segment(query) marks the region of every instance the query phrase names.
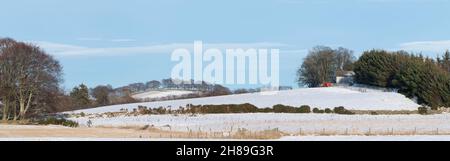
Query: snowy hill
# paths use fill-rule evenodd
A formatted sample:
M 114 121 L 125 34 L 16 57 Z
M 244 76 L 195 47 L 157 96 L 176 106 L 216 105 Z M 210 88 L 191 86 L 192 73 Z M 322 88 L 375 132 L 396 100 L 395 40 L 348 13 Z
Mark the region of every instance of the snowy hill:
M 130 111 L 140 105 L 141 105 L 153 108 L 162 107 L 177 109 L 181 106 L 185 106 L 188 104 L 192 104 L 196 105 L 205 104 L 217 105 L 222 104 L 235 104 L 250 103 L 260 108 L 271 107 L 277 104 L 281 104 L 295 106 L 308 105 L 312 107 L 331 108 L 339 106 L 343 106 L 348 109 L 359 110 L 415 110 L 420 106 L 403 95 L 393 92 L 362 92 L 344 88 L 336 87 L 332 87 L 330 88 L 306 88 L 283 91 L 279 91 L 275 93 L 256 93 L 242 94 L 222 96 L 175 100 L 126 104 L 101 107 L 75 111 L 73 112 L 96 113 L 111 112 L 120 111 L 120 109 L 127 109 Z
M 194 93 L 193 91 L 177 90 L 159 90 L 155 91 L 148 91 L 132 95 L 133 98 L 140 100 L 153 99 L 165 97 L 172 96 L 180 96 Z

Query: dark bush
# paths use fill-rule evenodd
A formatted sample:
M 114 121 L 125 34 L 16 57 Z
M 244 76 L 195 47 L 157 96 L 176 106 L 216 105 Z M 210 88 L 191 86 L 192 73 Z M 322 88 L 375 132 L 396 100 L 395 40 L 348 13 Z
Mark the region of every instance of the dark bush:
M 38 124 L 43 125 L 59 125 L 71 127 L 77 127 L 80 125 L 77 122 L 69 120 L 63 118 L 49 117 L 38 121 Z
M 142 115 L 151 114 L 152 110 L 148 108 L 145 106 L 143 106 L 139 105 L 138 107 L 138 111 L 137 112 Z
M 273 109 L 268 107 L 264 108 L 262 108 L 257 110 L 257 112 L 267 113 L 272 112 L 273 112 Z
M 243 104 L 236 104 L 216 105 L 189 105 L 186 111 L 189 113 L 249 113 L 256 112 L 260 111 L 257 107 L 251 104 L 247 103 Z M 266 112 L 271 112 L 269 111 L 263 111 Z M 264 109 L 262 110 L 266 110 L 268 109 Z
M 299 113 L 310 113 L 311 111 L 310 106 L 306 105 L 303 105 L 301 106 L 297 109 L 298 114 Z
M 320 110 L 317 108 L 313 108 L 312 112 L 313 110 L 313 113 L 319 113 Z
M 418 108 L 418 113 L 422 115 L 424 115 L 428 114 L 428 110 L 427 107 L 422 107 L 424 106 Z
M 337 107 L 336 107 L 333 109 L 334 113 L 339 114 L 345 114 L 349 115 L 354 114 L 354 113 L 348 110 L 341 106 Z
M 283 105 L 282 104 L 278 104 L 273 106 L 273 111 L 276 113 L 295 113 L 296 111 L 295 107 Z
M 330 108 L 326 108 L 324 112 L 327 113 L 333 113 L 333 112 Z

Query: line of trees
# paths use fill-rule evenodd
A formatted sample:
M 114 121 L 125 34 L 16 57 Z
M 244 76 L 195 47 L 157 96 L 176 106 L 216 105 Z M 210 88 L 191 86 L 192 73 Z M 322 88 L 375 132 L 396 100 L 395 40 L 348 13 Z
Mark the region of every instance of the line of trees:
M 354 65 L 355 81 L 359 83 L 382 87 L 395 88 L 399 90 L 399 92 L 411 98 L 417 99 L 418 103 L 428 105 L 434 108 L 441 107 L 450 107 L 450 64 L 450 53 L 447 51 L 442 58 L 434 59 L 424 57 L 420 54 L 416 55 L 403 51 L 390 52 L 383 50 L 371 50 L 365 52 Z
M 214 90 L 215 86 L 215 84 L 208 83 L 204 81 L 198 82 L 193 81 L 195 80 L 187 80 L 183 81 L 171 79 L 172 78 L 166 78 L 168 79 L 163 79 L 160 81 L 156 80 L 152 80 L 145 83 L 140 82 L 136 83 L 133 83 L 126 86 L 120 87 L 113 89 L 119 91 L 124 88 L 128 89 L 129 90 L 134 93 L 139 92 L 143 92 L 147 90 L 169 89 L 193 90 L 200 91 L 210 91 Z
M 1 114 L 2 120 L 24 120 L 30 115 L 51 110 L 58 103 L 53 98 L 60 93 L 59 84 L 62 80 L 62 68 L 59 63 L 59 62 L 35 45 L 22 42 L 18 42 L 12 39 L 7 38 L 5 39 L 0 39 L 0 88 Z
M 133 93 L 128 90 L 122 89 L 121 95 L 117 95 L 117 94 L 111 85 L 99 85 L 95 87 L 90 89 L 84 84 L 80 84 L 79 86 L 74 87 L 71 91 L 69 96 L 66 96 L 66 108 L 61 110 L 72 110 L 88 108 L 109 105 L 118 104 L 130 103 L 139 102 L 130 96 Z

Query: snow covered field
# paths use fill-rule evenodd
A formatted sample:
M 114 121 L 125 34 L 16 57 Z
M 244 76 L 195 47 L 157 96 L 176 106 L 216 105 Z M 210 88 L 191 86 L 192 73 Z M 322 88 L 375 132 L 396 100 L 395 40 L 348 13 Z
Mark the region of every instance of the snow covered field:
M 268 141 L 450 141 L 450 135 L 415 135 L 393 136 L 357 136 L 352 136 L 288 136 L 280 138 L 281 139 L 267 140 Z M 65 137 L 26 137 L 16 138 L 13 137 L 9 138 L 0 138 L 0 141 L 241 141 L 243 140 L 231 139 L 201 139 L 169 138 L 95 138 Z M 260 140 L 247 140 L 247 139 L 243 141 L 262 141 Z
M 150 99 L 160 98 L 164 97 L 173 96 L 180 96 L 194 93 L 193 91 L 175 90 L 167 90 L 161 91 L 157 90 L 159 91 L 149 91 L 132 95 L 133 98 L 141 100 Z
M 404 135 L 400 136 L 288 136 L 277 139 L 280 141 L 450 141 L 450 135 Z
M 140 105 L 141 105 L 153 108 L 162 107 L 177 109 L 181 106 L 185 106 L 188 104 L 201 105 L 210 104 L 214 105 L 225 104 L 235 104 L 250 103 L 260 108 L 271 107 L 276 104 L 281 104 L 295 106 L 308 105 L 312 107 L 329 108 L 333 108 L 339 106 L 343 106 L 347 109 L 362 110 L 417 110 L 418 104 L 402 95 L 394 92 L 378 92 L 374 91 L 370 92 L 363 92 L 355 90 L 338 87 L 333 87 L 329 88 L 306 88 L 275 92 L 269 92 L 232 95 L 200 98 L 176 100 L 153 102 L 138 103 L 117 105 L 108 106 L 82 110 L 74 111 L 75 112 L 93 113 L 116 112 L 121 110 L 119 109 L 127 109 L 130 111 Z
M 244 128 L 251 131 L 260 131 L 278 128 L 278 130 L 286 133 L 307 135 L 311 134 L 330 135 L 348 135 L 353 134 L 357 135 L 372 134 L 383 134 L 381 135 L 394 134 L 404 135 L 407 134 L 443 134 L 450 133 L 450 114 L 422 115 L 415 114 L 409 115 L 348 115 L 326 114 L 300 114 L 266 113 L 248 113 L 246 114 L 210 114 L 194 116 L 184 115 L 154 115 L 132 116 L 123 116 L 108 118 L 89 118 L 85 117 L 75 118 L 68 118 L 84 125 L 90 120 L 93 126 L 109 126 L 113 127 L 128 126 L 140 126 L 151 125 L 165 130 L 182 131 L 227 132 L 233 132 L 240 128 Z

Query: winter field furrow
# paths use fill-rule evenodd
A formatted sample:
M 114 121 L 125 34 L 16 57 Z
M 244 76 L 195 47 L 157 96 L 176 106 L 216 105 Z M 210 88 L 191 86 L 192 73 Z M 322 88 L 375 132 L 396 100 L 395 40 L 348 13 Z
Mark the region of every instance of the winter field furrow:
M 87 113 L 93 113 L 116 112 L 122 109 L 127 109 L 131 111 L 139 105 L 146 106 L 152 108 L 162 107 L 174 109 L 177 109 L 181 106 L 186 106 L 187 104 L 202 105 L 238 104 L 247 103 L 251 103 L 259 108 L 272 107 L 273 105 L 280 104 L 294 106 L 308 105 L 312 107 L 327 108 L 332 108 L 340 106 L 344 106 L 346 109 L 359 110 L 417 110 L 418 104 L 402 95 L 394 92 L 364 92 L 338 87 L 333 87 L 329 88 L 308 88 L 289 90 L 285 91 L 256 93 L 232 95 L 200 98 L 152 102 L 137 103 L 116 105 L 73 111 L 72 112 L 78 113 L 82 112 Z

